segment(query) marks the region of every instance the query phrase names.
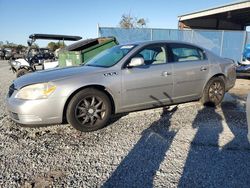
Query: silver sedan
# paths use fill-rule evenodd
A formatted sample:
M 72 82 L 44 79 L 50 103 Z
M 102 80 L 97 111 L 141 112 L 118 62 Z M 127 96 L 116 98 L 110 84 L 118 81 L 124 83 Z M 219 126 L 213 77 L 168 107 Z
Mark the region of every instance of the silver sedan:
M 15 80 L 9 89 L 9 93 L 6 100 L 10 116 L 15 121 L 21 124 L 56 124 L 61 123 L 65 120 L 78 130 L 83 131 L 93 131 L 104 127 L 107 123 L 111 115 L 126 112 L 128 112 L 193 101 L 200 100 L 202 104 L 207 104 L 218 105 L 222 100 L 225 93 L 234 86 L 236 77 L 235 65 L 232 60 L 221 58 L 206 49 L 191 44 L 172 41 L 150 41 L 116 46 L 101 53 L 90 60 L 83 66 L 54 69 L 38 72 L 28 74 Z

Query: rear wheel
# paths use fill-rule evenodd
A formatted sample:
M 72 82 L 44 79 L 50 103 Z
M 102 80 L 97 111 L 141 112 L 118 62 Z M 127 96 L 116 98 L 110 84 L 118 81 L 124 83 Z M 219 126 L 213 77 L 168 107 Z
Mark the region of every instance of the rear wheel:
M 224 79 L 220 77 L 217 77 L 210 79 L 206 86 L 204 90 L 203 95 L 201 99 L 201 103 L 205 105 L 212 106 L 216 106 L 220 104 L 223 99 L 225 92 L 225 86 Z
M 104 127 L 107 123 L 111 115 L 111 104 L 109 99 L 107 95 L 99 90 L 89 88 L 83 90 L 79 92 L 73 97 L 69 103 L 66 114 L 67 119 L 70 124 L 77 130 L 85 132 L 94 131 Z

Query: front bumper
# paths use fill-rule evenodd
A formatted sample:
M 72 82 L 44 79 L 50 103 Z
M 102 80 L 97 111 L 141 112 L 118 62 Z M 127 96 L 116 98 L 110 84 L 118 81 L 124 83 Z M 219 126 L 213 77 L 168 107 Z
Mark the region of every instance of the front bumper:
M 64 103 L 65 105 L 66 98 L 53 98 L 34 100 L 23 100 L 14 98 L 16 91 L 14 91 L 14 92 L 11 96 L 6 98 L 6 103 L 9 114 L 12 120 L 20 124 L 27 125 L 58 124 L 62 123 L 63 115 Z

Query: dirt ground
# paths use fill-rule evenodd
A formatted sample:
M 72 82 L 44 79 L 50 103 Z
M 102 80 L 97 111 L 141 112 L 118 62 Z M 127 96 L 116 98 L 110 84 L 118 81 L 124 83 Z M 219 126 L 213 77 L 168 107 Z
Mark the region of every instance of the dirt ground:
M 244 78 L 246 79 L 240 78 L 242 79 L 237 79 L 236 82 L 235 86 L 229 91 L 230 94 L 238 98 L 239 99 L 246 101 L 246 99 L 249 92 L 250 94 L 250 79 Z

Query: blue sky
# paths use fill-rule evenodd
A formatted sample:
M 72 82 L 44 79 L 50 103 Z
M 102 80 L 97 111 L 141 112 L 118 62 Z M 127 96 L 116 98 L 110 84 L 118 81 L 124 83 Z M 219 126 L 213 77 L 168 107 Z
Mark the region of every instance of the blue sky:
M 125 0 L 121 1 L 117 0 L 37 0 L 0 0 L 0 41 L 6 41 L 13 42 L 17 44 L 26 44 L 27 39 L 30 34 L 35 33 L 62 34 L 75 35 L 79 35 L 85 38 L 90 38 L 97 37 L 97 23 L 101 26 L 110 26 L 114 27 L 118 26 L 122 14 L 129 13 L 133 16 L 147 18 L 149 22 L 147 23 L 149 28 L 171 28 L 176 29 L 178 20 L 176 16 L 202 9 L 205 9 L 224 4 L 234 2 L 233 0 L 188 0 L 184 1 L 154 0 Z M 42 46 L 47 42 L 36 42 Z

